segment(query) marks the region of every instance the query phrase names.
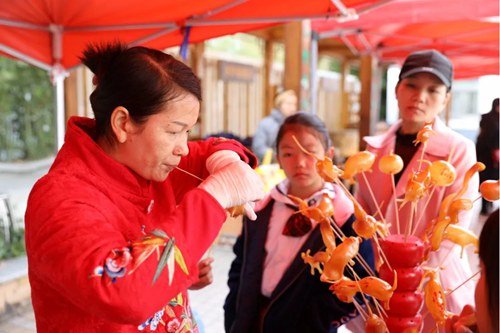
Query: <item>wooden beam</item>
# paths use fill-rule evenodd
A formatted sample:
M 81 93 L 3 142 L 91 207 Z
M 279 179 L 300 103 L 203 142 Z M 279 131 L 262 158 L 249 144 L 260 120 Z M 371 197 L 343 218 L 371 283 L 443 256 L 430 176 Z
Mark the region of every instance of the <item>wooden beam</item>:
M 277 25 L 272 27 L 256 30 L 254 30 L 247 33 L 265 40 L 268 41 L 280 42 L 284 42 L 284 26 L 286 25 Z
M 68 119 L 72 116 L 78 115 L 78 102 L 77 93 L 78 95 L 77 82 L 78 78 L 77 71 L 73 71 L 64 81 L 64 86 L 65 92 L 64 96 L 65 110 L 65 124 L 67 124 Z
M 368 55 L 361 56 L 360 69 L 361 92 L 360 101 L 359 128 L 360 150 L 365 150 L 365 144 L 362 137 L 374 134 L 378 114 L 377 109 L 374 109 L 373 96 L 373 89 L 375 61 L 373 57 Z
M 199 43 L 193 44 L 189 47 L 190 51 L 189 58 L 188 57 L 189 62 L 189 66 L 193 69 L 193 71 L 196 75 L 202 79 L 203 72 L 202 68 L 203 64 L 203 59 L 205 47 L 204 41 Z
M 271 111 L 274 105 L 274 95 L 273 90 L 271 86 L 270 78 L 273 61 L 273 47 L 274 43 L 268 40 L 264 40 L 264 53 L 263 76 L 263 86 L 262 84 L 263 91 L 262 95 L 264 99 L 263 107 L 264 106 L 263 114 L 261 114 L 261 118 L 271 113 Z
M 294 90 L 299 96 L 301 89 L 300 83 L 301 75 L 301 70 L 302 62 L 301 64 L 302 42 L 302 22 L 292 22 L 285 25 L 284 37 L 285 43 L 285 58 L 284 81 L 284 88 Z M 299 104 L 300 106 L 300 99 Z
M 350 125 L 349 102 L 349 95 L 347 91 L 346 91 L 348 76 L 350 72 L 350 63 L 346 60 L 342 61 L 341 76 L 340 85 L 341 99 L 342 97 L 341 106 L 341 128 L 345 128 Z

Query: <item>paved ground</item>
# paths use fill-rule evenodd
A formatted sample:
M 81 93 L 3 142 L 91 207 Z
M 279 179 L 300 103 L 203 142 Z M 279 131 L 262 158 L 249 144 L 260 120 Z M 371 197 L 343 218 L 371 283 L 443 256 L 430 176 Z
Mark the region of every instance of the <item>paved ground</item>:
M 36 333 L 35 322 L 33 312 L 30 304 L 27 305 L 19 308 L 14 311 L 9 318 L 5 318 L 4 320 L 0 322 L 0 333 Z
M 220 333 L 224 332 L 223 323 L 223 303 L 228 290 L 226 283 L 229 267 L 234 257 L 232 249 L 229 245 L 219 245 L 213 247 L 212 254 L 215 260 L 213 265 L 214 283 L 201 290 L 190 292 L 192 308 L 197 314 L 202 323 L 204 333 Z M 0 321 L 0 333 L 36 333 L 33 311 L 30 304 L 15 310 L 12 315 Z

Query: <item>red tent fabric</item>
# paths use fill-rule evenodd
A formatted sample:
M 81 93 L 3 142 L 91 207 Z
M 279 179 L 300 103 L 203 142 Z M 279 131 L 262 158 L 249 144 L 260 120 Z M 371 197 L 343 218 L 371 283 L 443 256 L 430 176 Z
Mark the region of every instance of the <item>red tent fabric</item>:
M 0 4 L 0 52 L 49 70 L 56 66 L 67 69 L 79 63 L 78 57 L 87 43 L 107 41 L 119 39 L 128 43 L 145 45 L 157 48 L 163 48 L 178 45 L 182 42 L 186 25 L 191 27 L 188 42 L 197 42 L 214 37 L 261 28 L 267 25 L 280 23 L 303 18 L 324 18 L 339 14 L 336 2 L 348 7 L 359 7 L 375 0 L 345 0 L 341 1 L 323 0 L 313 0 L 290 3 L 282 0 L 211 0 L 197 1 L 175 0 L 103 0 L 2 0 Z
M 331 21 L 319 20 L 313 21 L 313 30 L 320 32 L 320 38 L 338 38 L 348 45 L 356 53 L 368 53 L 376 55 L 383 61 L 400 63 L 409 53 L 417 50 L 434 48 L 446 54 L 455 65 L 455 78 L 467 78 L 490 74 L 499 75 L 499 4 L 497 0 L 478 0 L 474 1 L 462 0 L 411 0 L 409 1 L 391 2 L 378 8 L 360 15 L 359 20 L 341 23 Z M 496 20 L 490 19 L 496 16 Z

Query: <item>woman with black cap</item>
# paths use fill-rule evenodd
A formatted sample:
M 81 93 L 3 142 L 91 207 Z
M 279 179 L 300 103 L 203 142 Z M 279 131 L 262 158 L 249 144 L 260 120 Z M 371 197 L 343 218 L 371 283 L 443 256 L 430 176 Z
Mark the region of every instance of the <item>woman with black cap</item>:
M 370 215 L 376 214 L 377 208 L 370 194 L 369 184 L 373 190 L 374 196 L 387 222 L 391 223 L 390 230 L 392 235 L 398 233 L 396 213 L 399 215 L 399 233 L 404 233 L 413 217 L 414 234 L 419 237 L 423 236 L 424 232 L 438 215 L 440 205 L 448 194 L 456 192 L 461 188 L 465 172 L 476 162 L 475 148 L 473 142 L 448 128 L 438 116 L 445 108 L 450 98 L 453 75 L 453 65 L 447 57 L 435 50 L 426 50 L 410 54 L 404 61 L 396 88 L 396 96 L 401 118 L 384 134 L 364 138 L 368 150 L 378 155 L 373 166 L 378 166 L 379 159 L 393 152 L 402 157 L 405 168 L 395 176 L 396 184 L 396 198 L 400 199 L 404 197 L 409 177 L 418 170 L 421 159 L 430 161 L 445 160 L 452 164 L 456 171 L 456 181 L 449 187 L 436 187 L 432 190 L 430 200 L 428 195 L 416 203 L 416 216 L 411 216 L 412 204 L 408 203 L 401 208 L 395 206 L 394 194 L 391 185 L 391 176 L 383 173 L 377 167 L 373 167 L 373 172 L 366 174 L 367 183 L 360 177 L 357 198 Z M 433 267 L 445 267 L 440 273 L 443 290 L 451 290 L 463 283 L 471 274 L 466 257 L 461 258 L 458 247 L 454 247 L 450 253 L 453 243 L 443 242 L 439 251 L 431 252 L 426 265 Z M 469 286 L 464 286 L 455 291 L 446 298 L 448 310 L 458 313 L 464 305 L 473 301 L 472 295 L 467 289 L 474 287 L 474 282 L 468 282 Z M 475 199 L 478 193 L 479 179 L 476 173 L 470 180 L 462 198 Z M 418 132 L 428 123 L 432 123 L 432 133 L 426 144 L 415 144 Z M 469 228 L 472 215 L 472 210 L 460 215 L 459 226 Z M 429 314 L 425 319 L 423 332 L 429 332 L 436 325 Z

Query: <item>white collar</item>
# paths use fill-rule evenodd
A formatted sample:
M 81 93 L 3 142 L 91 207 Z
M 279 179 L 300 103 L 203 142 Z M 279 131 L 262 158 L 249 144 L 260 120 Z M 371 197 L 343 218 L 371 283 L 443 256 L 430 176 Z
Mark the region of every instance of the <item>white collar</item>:
M 289 180 L 285 179 L 274 187 L 271 191 L 270 195 L 275 201 L 296 206 L 296 204 L 287 196 L 290 184 Z M 333 200 L 335 197 L 335 190 L 332 183 L 325 182 L 322 189 L 314 193 L 310 197 L 303 199 L 311 205 L 315 206 L 314 205 L 318 204 L 324 194 L 326 194 Z

